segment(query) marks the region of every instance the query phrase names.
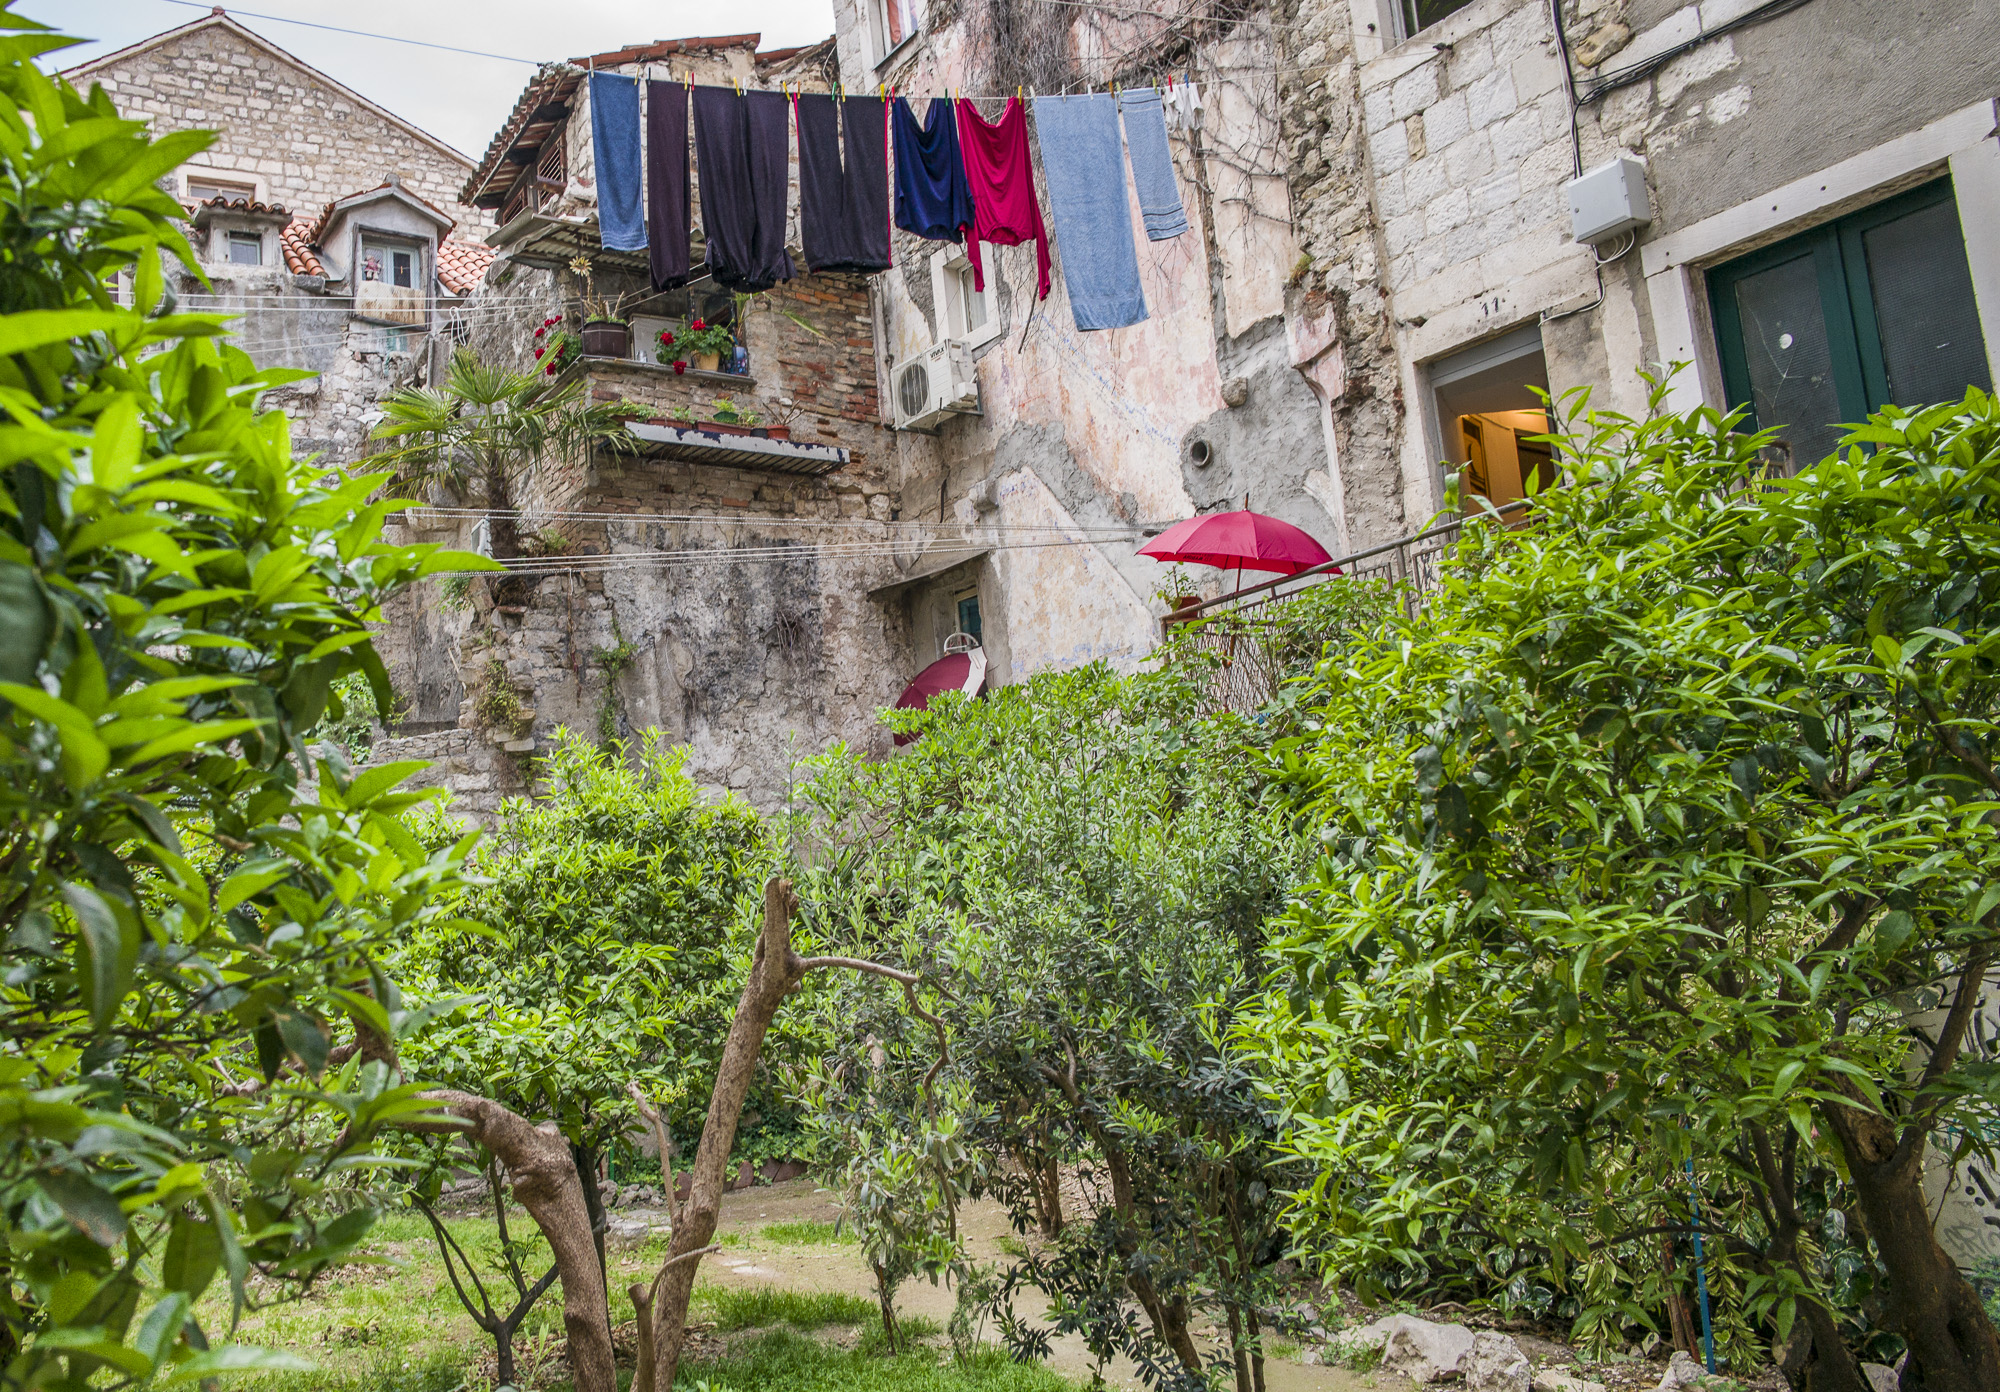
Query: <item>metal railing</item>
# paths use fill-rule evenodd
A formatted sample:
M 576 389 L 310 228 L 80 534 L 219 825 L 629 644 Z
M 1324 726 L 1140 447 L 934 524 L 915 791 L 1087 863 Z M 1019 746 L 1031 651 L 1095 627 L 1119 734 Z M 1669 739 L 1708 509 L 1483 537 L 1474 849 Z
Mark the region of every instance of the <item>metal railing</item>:
M 1440 585 L 1446 554 L 1460 539 L 1468 521 L 1503 518 L 1528 508 L 1530 500 L 1520 499 L 1333 559 L 1298 573 L 1248 586 L 1163 617 L 1163 634 L 1172 644 L 1172 659 L 1205 665 L 1204 679 L 1214 708 L 1248 712 L 1267 704 L 1288 681 L 1309 671 L 1340 628 L 1367 617 L 1372 598 L 1376 612 L 1398 602 L 1413 614 Z M 1357 587 L 1356 604 L 1310 605 L 1307 593 L 1329 583 Z

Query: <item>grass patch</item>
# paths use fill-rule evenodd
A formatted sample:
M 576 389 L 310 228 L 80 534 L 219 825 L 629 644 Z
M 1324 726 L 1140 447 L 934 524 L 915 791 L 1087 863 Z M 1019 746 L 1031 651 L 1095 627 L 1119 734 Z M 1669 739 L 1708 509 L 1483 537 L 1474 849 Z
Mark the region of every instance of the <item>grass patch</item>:
M 695 1291 L 694 1302 L 704 1320 L 712 1320 L 720 1332 L 781 1325 L 809 1331 L 832 1325 L 862 1324 L 880 1317 L 876 1302 L 846 1293 L 786 1291 L 775 1287 L 734 1288 L 704 1285 Z
M 1276 1340 L 1266 1340 L 1264 1352 L 1267 1359 L 1274 1360 L 1295 1360 L 1300 1354 L 1300 1344 L 1289 1340 L 1278 1339 Z
M 894 1358 L 875 1357 L 859 1350 L 844 1352 L 788 1330 L 779 1330 L 752 1342 L 741 1354 L 715 1364 L 685 1364 L 684 1378 L 708 1385 L 712 1392 L 879 1392 L 1074 1392 L 1075 1385 L 1038 1365 L 1015 1364 L 1000 1350 L 983 1350 L 964 1362 L 948 1359 L 941 1363 L 935 1351 L 925 1349 Z
M 767 1224 L 758 1231 L 761 1238 L 776 1243 L 795 1246 L 847 1244 L 855 1240 L 851 1234 L 838 1231 L 834 1223 L 818 1220 L 797 1220 Z
M 945 1329 L 935 1320 L 919 1315 L 900 1315 L 898 1319 L 898 1335 L 908 1347 L 942 1335 Z M 862 1325 L 856 1351 L 873 1357 L 887 1353 L 886 1342 L 881 1325 L 879 1306 L 872 1307 L 873 1321 Z

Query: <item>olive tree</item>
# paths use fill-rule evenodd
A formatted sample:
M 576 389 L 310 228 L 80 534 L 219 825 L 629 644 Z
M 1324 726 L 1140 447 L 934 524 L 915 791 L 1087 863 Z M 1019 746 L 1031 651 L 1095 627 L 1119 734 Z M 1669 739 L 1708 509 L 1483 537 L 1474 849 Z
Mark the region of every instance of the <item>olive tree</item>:
M 1326 850 L 1274 953 L 1284 970 L 1244 1039 L 1262 1052 L 1297 1148 L 1321 1173 L 1294 1201 L 1301 1239 L 1353 1280 L 1456 1261 L 1501 1298 L 1538 1282 L 1573 1294 L 1580 1334 L 1603 1340 L 1651 1323 L 1679 1279 L 1663 1270 L 1661 1239 L 1691 1230 L 1689 1181 L 1699 1189 L 1733 1351 L 1748 1357 L 1754 1330 L 1777 1337 L 1814 1389 L 1862 1389 L 1824 1249 L 1840 1225 L 1881 1264 L 1880 1321 L 1908 1345 L 1912 1381 L 1938 1392 L 2000 1387 L 2000 1342 L 1973 1291 L 1935 1241 L 1920 1179 L 1928 1155 L 1983 1152 L 1993 1135 L 2000 1070 L 1965 1053 L 1967 1022 L 2000 943 L 2000 665 L 2000 417 L 1992 397 L 1972 391 L 1963 402 L 1876 416 L 1832 457 L 1791 480 L 1766 476 L 1751 438 L 1714 414 L 1573 417 L 1556 450 L 1562 484 L 1540 495 L 1525 528 L 1474 527 L 1423 613 L 1323 667 L 1285 764 L 1302 830 Z M 1905 1021 L 1936 999 L 1943 1023 L 1921 1048 Z

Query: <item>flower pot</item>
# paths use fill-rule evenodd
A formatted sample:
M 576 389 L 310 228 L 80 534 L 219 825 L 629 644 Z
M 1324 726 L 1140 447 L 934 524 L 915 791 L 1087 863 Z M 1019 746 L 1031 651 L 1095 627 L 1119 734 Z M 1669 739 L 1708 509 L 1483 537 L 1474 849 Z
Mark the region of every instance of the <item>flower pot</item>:
M 1195 608 L 1203 602 L 1199 595 L 1183 595 L 1175 598 L 1172 605 L 1173 612 L 1178 613 Z
M 763 428 L 761 433 L 767 438 L 774 440 L 789 441 L 791 437 L 789 424 L 775 424 Z
M 719 354 L 711 352 L 709 353 L 695 353 L 690 359 L 691 364 L 696 370 L 712 372 L 717 370 L 720 359 Z
M 599 320 L 586 323 L 581 330 L 583 351 L 586 356 L 624 358 L 630 355 L 630 325 L 619 321 Z
M 757 433 L 756 428 L 733 422 L 725 422 L 717 420 L 701 422 L 699 429 L 727 435 L 753 436 Z

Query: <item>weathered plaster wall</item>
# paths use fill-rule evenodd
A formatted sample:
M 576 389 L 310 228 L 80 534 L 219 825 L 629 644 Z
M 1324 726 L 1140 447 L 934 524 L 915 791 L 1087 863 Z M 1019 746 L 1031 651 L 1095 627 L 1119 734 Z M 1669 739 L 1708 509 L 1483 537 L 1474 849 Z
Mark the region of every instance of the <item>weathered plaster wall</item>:
M 1297 258 L 1277 133 L 1276 62 L 1268 14 L 1253 12 L 1192 53 L 1208 101 L 1203 128 L 1170 140 L 1191 230 L 1167 242 L 1149 242 L 1132 207 L 1148 320 L 1126 329 L 1081 333 L 1073 325 L 1055 242 L 1052 294 L 1035 303 L 1031 248 L 986 249 L 1006 332 L 975 350 L 982 414 L 947 419 L 932 435 L 901 435 L 899 483 L 903 516 L 961 523 L 997 548 L 978 568 L 984 622 L 1004 643 L 1006 661 L 989 664 L 993 681 L 1102 658 L 1130 667 L 1156 642 L 1163 566 L 1135 555 L 1140 529 L 1165 525 L 1205 507 L 1240 506 L 1242 494 L 1337 546 L 1342 527 L 1310 480 L 1328 468 L 1320 407 L 1284 354 L 1286 280 Z M 994 53 L 1002 15 L 980 2 L 932 10 L 946 19 L 876 68 L 862 6 L 841 1 L 835 8 L 843 77 L 856 90 L 887 80 L 903 90 L 990 92 L 1020 56 Z M 1074 23 L 1060 59 L 1084 86 L 1141 81 L 1190 59 L 1186 47 L 1162 48 L 1156 26 L 1092 15 Z M 939 245 L 897 234 L 897 268 L 882 278 L 887 372 L 935 343 L 941 330 L 928 262 Z M 1052 546 L 1033 527 L 1129 529 L 1122 539 Z M 1209 441 L 1223 463 L 1205 471 L 1182 464 L 1196 435 Z
M 476 239 L 491 224 L 487 214 L 456 201 L 472 162 L 438 141 L 392 121 L 309 68 L 225 24 L 198 24 L 156 45 L 112 54 L 65 74 L 81 88 L 96 81 L 112 94 L 124 115 L 149 118 L 156 132 L 201 128 L 217 130 L 216 144 L 189 163 L 222 176 L 260 180 L 263 201 L 283 204 L 297 213 L 315 213 L 329 201 L 381 184 L 390 173 L 399 174 L 411 189 L 456 220 L 458 235 Z

